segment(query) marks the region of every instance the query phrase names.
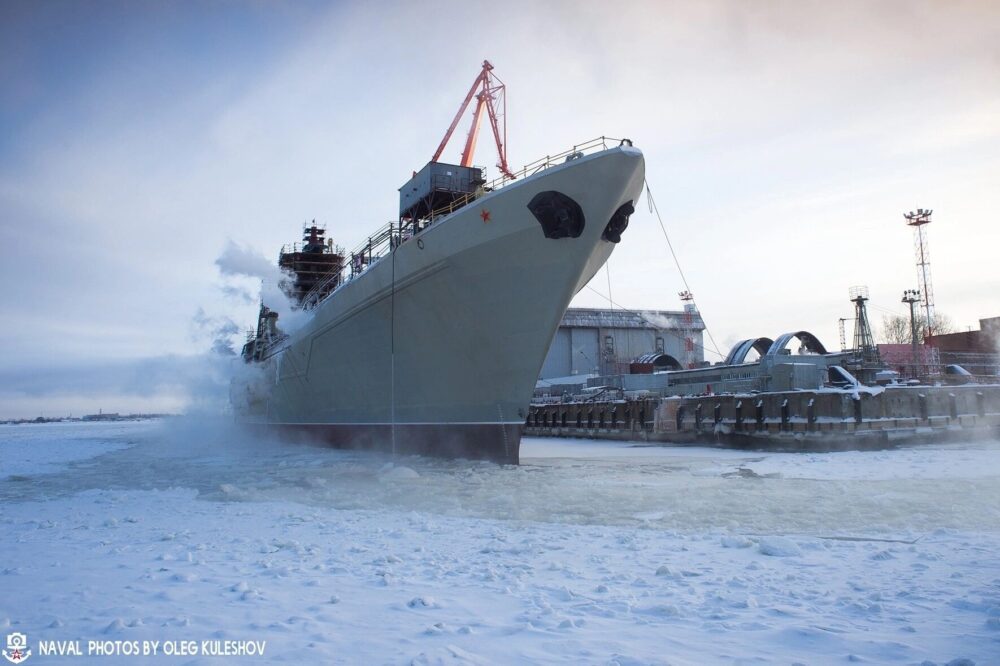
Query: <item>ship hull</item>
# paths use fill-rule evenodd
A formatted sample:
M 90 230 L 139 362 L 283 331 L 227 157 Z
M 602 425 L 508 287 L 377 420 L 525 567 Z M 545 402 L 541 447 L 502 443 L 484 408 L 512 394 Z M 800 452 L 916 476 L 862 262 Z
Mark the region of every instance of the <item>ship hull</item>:
M 524 423 L 490 424 L 454 423 L 438 424 L 328 424 L 253 423 L 246 426 L 262 433 L 275 434 L 282 439 L 324 444 L 342 449 L 365 450 L 402 455 L 423 455 L 439 457 L 487 460 L 503 464 L 518 464 L 519 449 Z
M 480 198 L 410 239 L 318 305 L 311 319 L 259 365 L 260 378 L 242 399 L 238 391 L 233 403 L 245 421 L 307 435 L 343 447 L 518 462 L 520 437 L 534 385 L 552 339 L 569 302 L 610 256 L 615 244 L 601 237 L 611 217 L 622 205 L 639 198 L 645 170 L 639 150 L 617 148 L 581 158 L 514 183 Z M 578 203 L 587 221 L 578 237 L 548 238 L 527 205 L 538 193 L 557 191 Z

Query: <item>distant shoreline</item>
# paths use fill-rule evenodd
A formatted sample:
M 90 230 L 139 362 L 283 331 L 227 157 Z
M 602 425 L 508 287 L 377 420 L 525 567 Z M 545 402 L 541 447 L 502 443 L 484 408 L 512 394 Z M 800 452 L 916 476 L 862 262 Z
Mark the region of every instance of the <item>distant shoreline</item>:
M 19 425 L 61 423 L 119 422 L 152 420 L 178 417 L 180 414 L 160 413 L 149 414 L 139 413 L 137 414 L 107 414 L 87 415 L 80 417 L 38 417 L 31 419 L 12 419 L 0 420 L 0 425 Z

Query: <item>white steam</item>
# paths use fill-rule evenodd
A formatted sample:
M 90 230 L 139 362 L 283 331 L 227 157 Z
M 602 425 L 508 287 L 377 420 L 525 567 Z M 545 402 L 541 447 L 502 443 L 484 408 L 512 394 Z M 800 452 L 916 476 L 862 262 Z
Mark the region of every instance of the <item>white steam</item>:
M 291 282 L 294 278 L 280 269 L 277 265 L 255 250 L 229 240 L 221 255 L 215 262 L 223 276 L 244 277 L 261 279 L 261 297 L 263 304 L 278 314 L 278 326 L 283 332 L 290 333 L 300 328 L 309 318 L 309 313 L 296 307 L 296 305 L 283 289 L 283 285 Z M 237 287 L 225 286 L 223 290 L 237 294 L 241 290 Z
M 261 254 L 251 248 L 242 246 L 229 239 L 225 248 L 220 256 L 215 262 L 223 275 L 238 275 L 254 277 L 262 279 L 282 279 L 284 276 L 275 263 L 271 262 Z
M 230 318 L 226 316 L 213 317 L 208 315 L 203 308 L 199 307 L 192 319 L 193 335 L 194 339 L 207 338 L 211 340 L 211 351 L 222 356 L 232 356 L 237 354 L 232 345 L 232 338 L 240 332 L 239 326 Z
M 209 341 L 210 352 L 189 359 L 190 363 L 176 365 L 188 368 L 173 382 L 183 387 L 186 400 L 186 413 L 207 416 L 225 414 L 246 406 L 246 386 L 266 385 L 262 368 L 256 364 L 246 364 L 234 348 L 233 339 L 240 334 L 240 327 L 227 315 L 208 314 L 203 308 L 198 308 L 191 321 L 193 339 Z M 220 287 L 226 296 L 243 304 L 252 303 L 254 299 L 244 284 L 239 284 L 239 278 L 249 278 L 261 281 L 260 298 L 265 305 L 278 314 L 278 325 L 285 333 L 297 330 L 310 317 L 309 313 L 295 307 L 284 289 L 294 278 L 260 253 L 249 247 L 240 245 L 230 240 L 215 262 L 225 281 Z
M 676 330 L 682 328 L 682 318 L 677 316 L 666 316 L 658 314 L 648 313 L 643 313 L 639 316 L 646 322 L 662 330 Z
M 248 290 L 240 286 L 227 284 L 220 285 L 220 289 L 226 297 L 235 301 L 244 303 L 248 305 L 254 303 L 255 299 Z

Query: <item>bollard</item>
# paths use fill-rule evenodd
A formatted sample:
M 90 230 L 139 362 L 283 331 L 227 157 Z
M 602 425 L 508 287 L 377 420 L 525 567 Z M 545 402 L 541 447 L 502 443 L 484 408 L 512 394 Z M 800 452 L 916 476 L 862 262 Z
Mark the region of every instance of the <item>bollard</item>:
M 700 432 L 702 421 L 702 403 L 698 403 L 695 409 L 695 430 Z
M 783 399 L 781 407 L 781 430 L 785 431 L 789 430 L 789 406 L 788 399 Z
M 957 396 L 954 393 L 948 393 L 949 401 L 949 413 L 950 419 L 955 420 L 959 419 L 958 418 Z
M 919 412 L 921 420 L 928 421 L 928 412 L 927 395 L 920 393 L 922 394 L 918 394 Z
M 985 397 L 983 392 L 980 391 L 976 393 L 977 415 L 981 418 L 985 417 L 986 413 L 985 404 Z
M 854 420 L 856 424 L 861 424 L 863 419 L 862 402 L 862 395 L 859 393 L 853 401 Z

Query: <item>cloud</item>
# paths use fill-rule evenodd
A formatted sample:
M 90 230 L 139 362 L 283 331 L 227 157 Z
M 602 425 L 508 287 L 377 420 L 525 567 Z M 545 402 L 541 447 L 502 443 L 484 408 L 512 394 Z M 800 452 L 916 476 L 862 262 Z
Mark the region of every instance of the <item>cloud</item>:
M 167 355 L 126 360 L 52 363 L 44 367 L 21 365 L 0 369 L 0 403 L 6 406 L 0 410 L 0 418 L 16 418 L 33 416 L 41 412 L 51 415 L 64 415 L 73 410 L 72 404 L 100 404 L 107 411 L 199 411 L 219 414 L 228 411 L 230 379 L 238 374 L 253 371 L 236 355 L 209 353 L 186 356 Z M 54 411 L 61 405 L 63 412 Z M 116 405 L 130 405 L 126 409 Z
M 0 370 L 0 395 L 36 397 L 98 394 L 105 395 L 129 395 L 148 398 L 164 395 L 182 395 L 203 384 L 209 378 L 214 378 L 219 367 L 217 359 L 206 355 L 188 357 L 166 356 L 137 359 L 93 362 L 73 362 L 44 366 L 13 366 Z

